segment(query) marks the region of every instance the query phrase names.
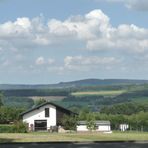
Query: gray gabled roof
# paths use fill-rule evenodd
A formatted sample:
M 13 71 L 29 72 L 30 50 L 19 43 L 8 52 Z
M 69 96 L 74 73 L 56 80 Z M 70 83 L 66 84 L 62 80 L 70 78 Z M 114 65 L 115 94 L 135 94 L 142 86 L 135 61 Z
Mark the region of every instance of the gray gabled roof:
M 72 111 L 67 109 L 52 102 L 48 102 L 44 103 L 35 107 L 24 112 L 19 115 L 22 116 L 28 113 L 38 109 L 46 105 L 50 105 L 54 106 L 59 109 L 63 110 L 69 114 L 74 115 L 79 115 L 76 113 L 72 112 Z
M 110 121 L 97 120 L 95 121 L 94 121 L 96 125 L 110 125 Z M 78 125 L 86 125 L 88 121 L 78 121 L 78 123 L 77 121 Z

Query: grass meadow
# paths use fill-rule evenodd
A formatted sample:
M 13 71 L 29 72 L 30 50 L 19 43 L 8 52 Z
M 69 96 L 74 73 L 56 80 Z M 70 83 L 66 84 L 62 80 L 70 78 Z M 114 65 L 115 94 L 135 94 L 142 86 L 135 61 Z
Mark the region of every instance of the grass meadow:
M 34 132 L 32 133 L 24 133 L 26 134 L 18 133 L 1 133 L 0 136 L 0 143 L 9 142 L 48 142 L 52 141 L 56 142 L 67 141 L 79 141 L 77 142 L 84 141 L 121 141 L 144 141 L 148 140 L 148 133 L 146 132 L 127 132 L 123 133 L 119 132 L 114 132 L 110 134 L 98 133 L 92 133 L 94 132 L 86 133 L 51 133 L 43 132 L 45 133 L 38 132 Z

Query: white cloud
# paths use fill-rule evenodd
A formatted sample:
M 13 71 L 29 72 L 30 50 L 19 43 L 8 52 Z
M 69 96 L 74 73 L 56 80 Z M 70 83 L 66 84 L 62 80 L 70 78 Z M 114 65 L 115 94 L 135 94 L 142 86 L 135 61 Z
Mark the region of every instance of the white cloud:
M 143 11 L 148 11 L 148 1 L 146 0 L 127 0 L 126 6 L 130 9 L 133 9 Z
M 50 58 L 49 59 L 45 59 L 45 58 L 41 56 L 37 58 L 35 62 L 37 66 L 38 65 L 47 65 L 47 66 L 52 64 L 56 61 L 54 59 Z
M 5 60 L 1 60 L 1 63 L 3 63 L 3 67 L 14 67 L 16 70 L 16 67 L 25 67 L 27 72 L 28 65 L 32 65 L 33 69 L 37 70 L 41 69 L 42 72 L 45 69 L 51 72 L 56 71 L 65 72 L 73 70 L 81 71 L 85 71 L 101 69 L 110 70 L 117 66 L 119 67 L 121 61 L 112 56 L 115 52 L 117 57 L 124 56 L 125 59 L 129 59 L 134 55 L 139 56 L 144 55 L 148 55 L 148 29 L 139 27 L 133 24 L 121 24 L 114 28 L 110 22 L 110 18 L 100 10 L 94 10 L 84 15 L 72 16 L 68 18 L 63 21 L 54 19 L 49 20 L 46 24 L 40 18 L 36 18 L 30 19 L 25 17 L 16 19 L 18 20 L 11 22 L 11 21 L 0 24 L 0 51 L 1 57 L 5 55 Z M 61 49 L 59 52 L 57 58 L 59 61 L 55 60 L 51 58 L 45 58 L 45 54 L 55 54 L 53 46 L 57 50 Z M 35 49 L 39 48 L 37 54 L 40 52 L 40 56 L 35 60 L 27 55 L 31 55 L 32 51 L 31 49 Z M 81 55 L 83 51 L 82 52 L 78 49 L 79 43 L 82 50 L 91 50 L 91 56 L 76 56 L 77 55 Z M 75 56 L 67 56 L 68 47 L 70 51 L 76 49 L 74 52 Z M 64 64 L 59 62 L 62 62 L 62 57 L 64 57 Z M 103 57 L 98 57 L 97 54 L 99 54 Z M 59 53 L 62 52 L 60 57 Z M 68 43 L 70 46 L 66 46 Z M 51 51 L 45 51 L 47 50 L 53 50 Z M 71 51 L 68 53 L 74 53 Z M 38 56 L 35 53 L 34 56 Z
M 111 27 L 107 29 L 109 30 L 108 31 L 104 37 L 100 38 L 99 37 L 94 40 L 89 40 L 87 43 L 87 48 L 90 50 L 116 50 L 120 51 L 121 50 L 125 52 L 142 53 L 148 52 L 148 29 L 140 28 L 132 24 L 133 25 L 129 25 L 123 24 L 124 25 L 120 25 L 116 28 Z
M 35 65 L 41 65 L 45 64 L 45 61 L 43 57 L 42 56 L 37 58 L 35 63 L 37 64 Z
M 20 26 L 25 29 L 27 29 L 31 27 L 31 24 L 29 19 L 25 17 L 23 18 L 18 18 L 16 22 L 15 21 L 14 25 L 19 26 Z
M 48 59 L 48 62 L 46 62 L 50 65 L 54 63 L 56 61 L 53 59 Z
M 141 28 L 133 24 L 130 25 L 126 24 L 121 24 L 117 27 L 112 27 L 112 24 L 110 22 L 110 18 L 101 11 L 96 9 L 90 12 L 83 16 L 79 15 L 77 16 L 73 16 L 69 18 L 64 21 L 53 19 L 49 20 L 47 24 L 44 24 L 40 18 L 35 18 L 31 20 L 25 17 L 19 18 L 14 22 L 7 22 L 0 25 L 0 43 L 1 49 L 13 49 L 17 50 L 26 49 L 30 49 L 38 47 L 43 47 L 53 45 L 58 45 L 60 44 L 64 46 L 69 43 L 73 44 L 77 44 L 82 43 L 84 48 L 88 50 L 116 50 L 120 51 L 120 49 L 125 51 L 135 52 L 139 53 L 139 52 L 143 53 L 148 51 L 148 28 Z
M 71 70 L 84 71 L 88 71 L 90 70 L 103 68 L 104 69 L 108 69 L 109 66 L 110 68 L 115 66 L 116 65 L 120 63 L 120 60 L 119 60 L 114 57 L 106 57 L 90 56 L 87 57 L 83 56 L 67 56 L 66 58 L 65 56 L 64 62 L 65 68 Z
M 3 24 L 0 24 L 0 30 L 1 34 L 0 35 L 0 39 L 11 39 L 19 37 L 27 37 L 29 34 L 30 36 L 29 32 L 31 28 L 31 23 L 29 19 L 30 18 L 19 18 L 14 22 L 10 22 L 10 21 Z
M 78 16 L 72 17 L 64 22 L 64 23 L 69 29 L 74 31 L 76 32 L 79 39 L 86 40 L 97 38 L 99 36 L 103 36 L 106 32 L 109 26 L 109 17 L 104 14 L 101 10 L 94 10 L 90 12 L 84 16 Z
M 127 7 L 127 8 L 136 10 L 141 11 L 148 11 L 148 1 L 146 0 L 93 0 L 97 2 L 103 1 L 110 2 L 112 2 L 117 3 L 115 2 L 122 3 Z

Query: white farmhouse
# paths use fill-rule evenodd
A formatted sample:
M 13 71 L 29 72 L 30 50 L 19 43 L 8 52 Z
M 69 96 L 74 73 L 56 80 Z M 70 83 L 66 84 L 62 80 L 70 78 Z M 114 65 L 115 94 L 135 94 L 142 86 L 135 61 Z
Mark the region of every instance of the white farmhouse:
M 60 106 L 50 102 L 48 102 L 43 104 L 42 104 L 23 113 L 21 115 L 23 119 L 23 122 L 27 123 L 28 125 L 29 130 L 33 131 L 42 130 L 48 130 L 53 126 L 60 126 L 61 124 L 62 119 L 64 115 L 72 115 L 76 114 L 71 111 Z
M 100 132 L 111 132 L 111 128 L 110 121 L 95 121 L 95 127 L 96 125 L 95 131 Z M 77 132 L 86 132 L 90 130 L 87 128 L 87 121 L 79 121 L 77 125 Z

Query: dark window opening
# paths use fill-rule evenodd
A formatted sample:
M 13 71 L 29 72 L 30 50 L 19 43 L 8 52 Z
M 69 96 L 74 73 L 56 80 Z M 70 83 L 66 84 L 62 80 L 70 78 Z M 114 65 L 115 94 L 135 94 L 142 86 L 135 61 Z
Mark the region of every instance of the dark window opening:
M 45 108 L 45 117 L 49 117 L 49 108 Z
M 47 130 L 47 121 L 45 120 L 35 120 L 34 123 L 35 127 L 35 131 L 40 130 Z

